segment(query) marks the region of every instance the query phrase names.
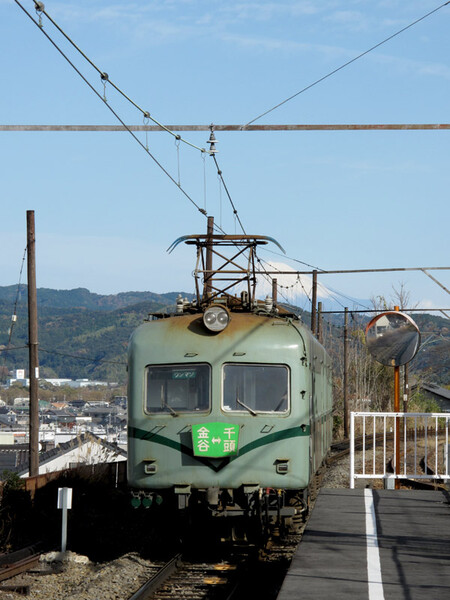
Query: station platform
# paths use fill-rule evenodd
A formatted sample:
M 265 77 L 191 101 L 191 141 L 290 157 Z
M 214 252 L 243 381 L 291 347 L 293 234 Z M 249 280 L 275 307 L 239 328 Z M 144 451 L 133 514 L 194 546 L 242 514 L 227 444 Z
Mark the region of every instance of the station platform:
M 279 594 L 278 600 L 340 599 L 377 600 L 435 600 L 450 598 L 450 494 L 440 491 L 381 490 L 362 489 L 323 489 L 320 493 L 302 539 Z

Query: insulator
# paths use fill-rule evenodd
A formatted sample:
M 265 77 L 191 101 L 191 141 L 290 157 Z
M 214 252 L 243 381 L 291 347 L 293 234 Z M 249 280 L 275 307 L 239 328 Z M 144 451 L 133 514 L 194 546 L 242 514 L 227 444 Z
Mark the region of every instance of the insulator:
M 210 154 L 214 154 L 217 153 L 216 145 L 218 142 L 215 137 L 214 132 L 215 131 L 211 130 L 210 137 L 208 141 L 207 142 L 210 146 L 209 152 Z

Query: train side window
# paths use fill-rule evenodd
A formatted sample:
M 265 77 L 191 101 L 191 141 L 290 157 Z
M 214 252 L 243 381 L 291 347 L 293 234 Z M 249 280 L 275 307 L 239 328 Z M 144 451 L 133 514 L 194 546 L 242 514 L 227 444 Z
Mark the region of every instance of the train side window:
M 253 415 L 261 412 L 284 413 L 289 410 L 289 369 L 283 365 L 237 364 L 226 364 L 223 368 L 223 411 L 231 411 L 248 412 Z
M 181 412 L 204 412 L 210 410 L 210 391 L 211 369 L 208 364 L 197 364 L 163 365 L 147 366 L 146 371 L 146 412 L 150 413 L 165 414 L 170 413 L 176 415 Z

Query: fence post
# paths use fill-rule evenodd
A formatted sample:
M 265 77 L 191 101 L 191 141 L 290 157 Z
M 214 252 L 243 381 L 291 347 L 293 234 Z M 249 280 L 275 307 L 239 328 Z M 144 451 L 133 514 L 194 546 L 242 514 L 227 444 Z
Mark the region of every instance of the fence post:
M 354 428 L 354 421 L 355 413 L 351 411 L 350 436 L 350 489 L 354 489 L 354 466 L 355 468 L 354 462 L 355 458 L 354 453 L 354 439 L 355 435 Z

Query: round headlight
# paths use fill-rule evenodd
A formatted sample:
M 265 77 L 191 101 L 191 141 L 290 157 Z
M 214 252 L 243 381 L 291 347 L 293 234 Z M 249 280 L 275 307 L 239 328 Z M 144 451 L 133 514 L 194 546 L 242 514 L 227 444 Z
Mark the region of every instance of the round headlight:
M 228 324 L 230 319 L 228 311 L 224 308 L 220 306 L 212 306 L 207 309 L 204 313 L 203 317 L 203 321 L 206 327 L 211 331 L 217 332 L 223 330 Z

